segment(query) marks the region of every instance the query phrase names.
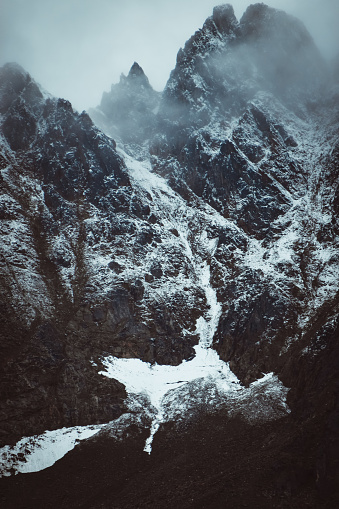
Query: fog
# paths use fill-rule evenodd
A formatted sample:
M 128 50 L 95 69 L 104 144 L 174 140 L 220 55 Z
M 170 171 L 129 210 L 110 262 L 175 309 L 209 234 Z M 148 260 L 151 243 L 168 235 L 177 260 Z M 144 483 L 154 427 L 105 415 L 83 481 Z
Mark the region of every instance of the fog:
M 109 90 L 112 83 L 118 82 L 121 73 L 127 74 L 134 60 L 142 66 L 155 90 L 162 90 L 175 64 L 177 52 L 212 12 L 214 6 L 222 2 L 213 0 L 108 0 L 14 0 L 0 0 L 0 65 L 10 61 L 19 63 L 47 90 L 54 95 L 68 99 L 79 111 L 99 104 L 103 91 Z M 326 58 L 333 58 L 339 51 L 339 32 L 337 27 L 339 18 L 339 0 L 266 0 L 267 5 L 284 10 L 302 20 Z M 247 0 L 236 0 L 232 3 L 238 20 L 251 2 Z

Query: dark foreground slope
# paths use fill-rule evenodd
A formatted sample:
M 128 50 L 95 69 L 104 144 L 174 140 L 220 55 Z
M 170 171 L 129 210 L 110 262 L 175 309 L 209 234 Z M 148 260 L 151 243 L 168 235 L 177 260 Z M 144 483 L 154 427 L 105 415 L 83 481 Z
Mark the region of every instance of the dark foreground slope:
M 179 430 L 169 424 L 156 436 L 151 456 L 141 451 L 147 434 L 131 428 L 122 443 L 103 437 L 83 443 L 52 467 L 42 472 L 2 479 L 2 507 L 7 509 L 50 508 L 66 509 L 73 508 L 99 509 L 166 508 L 176 506 L 182 508 L 217 509 L 250 507 L 254 509 L 288 508 L 297 509 L 302 508 L 333 509 L 339 503 L 337 445 L 331 443 L 330 458 L 323 441 L 327 439 L 321 417 L 315 417 L 312 422 L 295 421 L 289 417 L 272 423 L 250 425 L 239 419 L 228 420 L 226 415 L 221 413 L 206 416 L 202 413 L 198 419 Z

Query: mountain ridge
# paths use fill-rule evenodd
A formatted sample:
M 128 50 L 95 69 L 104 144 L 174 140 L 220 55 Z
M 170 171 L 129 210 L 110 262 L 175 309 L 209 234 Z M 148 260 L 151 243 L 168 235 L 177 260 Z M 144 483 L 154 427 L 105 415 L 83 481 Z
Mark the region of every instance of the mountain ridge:
M 215 7 L 212 15 L 178 53 L 177 63 L 161 97 L 152 88 L 139 64 L 134 63 L 128 75 L 104 95 L 101 105 L 90 113 L 103 131 L 99 130 L 86 113 L 77 114 L 68 101 L 48 97 L 20 67 L 8 64 L 0 72 L 1 179 L 2 261 L 2 364 L 5 374 L 1 397 L 2 444 L 11 445 L 24 435 L 41 434 L 47 429 L 96 425 L 98 444 L 115 439 L 117 452 L 121 434 L 154 447 L 157 462 L 162 454 L 158 445 L 172 440 L 190 425 L 194 435 L 202 422 L 225 420 L 226 426 L 216 425 L 221 438 L 239 417 L 245 430 L 265 445 L 265 429 L 270 429 L 273 455 L 281 450 L 269 419 L 276 419 L 276 430 L 283 430 L 285 452 L 268 466 L 269 490 L 284 497 L 280 507 L 315 507 L 327 488 L 335 498 L 337 409 L 338 349 L 338 204 L 338 102 L 329 85 L 319 93 L 323 63 L 303 26 L 288 15 L 258 3 L 249 7 L 238 23 L 230 5 Z M 173 386 L 160 397 L 151 391 L 160 389 L 160 381 L 143 387 L 143 376 L 179 372 L 181 377 L 165 383 Z M 210 369 L 204 378 L 186 378 L 180 370 L 192 367 L 201 352 L 207 356 L 200 369 Z M 280 66 L 295 79 L 277 83 L 276 71 Z M 220 367 L 217 375 L 211 370 L 229 362 L 233 383 Z M 300 459 L 294 469 L 293 440 L 302 443 L 297 449 Z M 131 388 L 130 365 L 142 381 Z M 261 59 L 262 44 L 272 44 L 265 61 Z M 18 453 L 13 453 L 13 468 L 18 468 Z M 294 33 L 285 46 L 281 44 L 288 32 Z M 258 507 L 267 502 L 262 490 Z M 273 57 L 278 63 L 273 70 L 269 67 Z M 301 52 L 292 51 L 300 42 Z

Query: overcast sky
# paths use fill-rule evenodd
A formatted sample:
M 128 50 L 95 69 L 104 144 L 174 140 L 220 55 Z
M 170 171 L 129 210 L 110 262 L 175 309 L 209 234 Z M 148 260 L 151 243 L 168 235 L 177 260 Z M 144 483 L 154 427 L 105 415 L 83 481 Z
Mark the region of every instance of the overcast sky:
M 54 95 L 68 99 L 80 111 L 99 104 L 103 90 L 109 90 L 112 83 L 118 82 L 121 73 L 127 74 L 134 60 L 142 66 L 152 85 L 157 90 L 162 90 L 174 66 L 177 52 L 212 12 L 214 6 L 224 2 L 213 0 L 0 0 L 0 65 L 13 60 L 21 65 L 48 91 Z M 321 51 L 329 58 L 339 53 L 339 0 L 266 0 L 267 4 L 281 9 L 300 18 L 307 27 Z M 232 4 L 238 20 L 248 5 L 256 1 L 234 0 Z

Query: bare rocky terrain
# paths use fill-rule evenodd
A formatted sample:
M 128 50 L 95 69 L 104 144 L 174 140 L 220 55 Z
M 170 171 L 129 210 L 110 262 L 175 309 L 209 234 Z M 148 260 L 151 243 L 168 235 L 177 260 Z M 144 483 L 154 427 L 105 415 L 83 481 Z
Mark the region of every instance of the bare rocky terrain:
M 302 23 L 281 11 L 256 3 L 237 21 L 230 5 L 219 6 L 179 52 L 163 94 L 155 93 L 139 64 L 134 63 L 129 74 L 104 94 L 101 104 L 89 112 L 77 113 L 68 101 L 47 95 L 27 72 L 13 63 L 0 68 L 0 321 L 1 350 L 0 447 L 14 446 L 20 439 L 67 427 L 102 425 L 96 434 L 45 470 L 1 478 L 3 508 L 129 508 L 136 507 L 225 508 L 335 508 L 338 504 L 338 451 L 339 197 L 339 75 L 323 59 Z M 12 466 L 26 460 L 30 453 L 21 452 Z M 148 386 L 143 377 L 153 374 L 155 382 Z

